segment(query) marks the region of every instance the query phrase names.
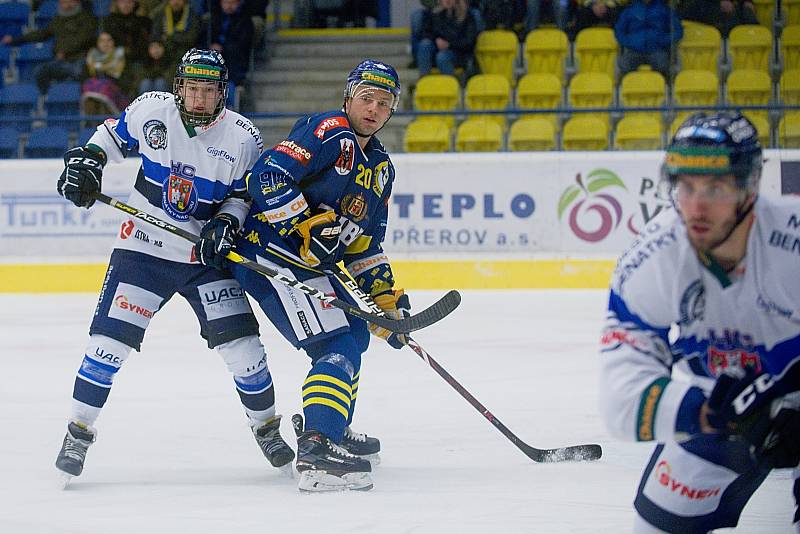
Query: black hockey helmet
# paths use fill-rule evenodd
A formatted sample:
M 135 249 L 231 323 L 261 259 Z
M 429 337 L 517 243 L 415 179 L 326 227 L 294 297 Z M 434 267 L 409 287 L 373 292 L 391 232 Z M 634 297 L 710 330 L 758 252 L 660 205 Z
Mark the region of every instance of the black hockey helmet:
M 681 124 L 667 148 L 665 160 L 662 169 L 662 177 L 672 189 L 679 174 L 719 175 L 734 174 L 737 186 L 745 193 L 757 193 L 763 165 L 762 151 L 755 126 L 738 111 L 724 111 L 707 115 L 703 112 L 694 114 Z
M 193 48 L 185 53 L 177 67 L 173 87 L 176 103 L 183 120 L 189 126 L 202 126 L 210 124 L 220 115 L 224 108 L 227 97 L 228 85 L 228 69 L 221 54 L 217 51 Z M 196 80 L 206 82 L 216 82 L 219 93 L 215 107 L 212 113 L 202 113 L 190 112 L 186 109 L 181 90 L 187 80 Z

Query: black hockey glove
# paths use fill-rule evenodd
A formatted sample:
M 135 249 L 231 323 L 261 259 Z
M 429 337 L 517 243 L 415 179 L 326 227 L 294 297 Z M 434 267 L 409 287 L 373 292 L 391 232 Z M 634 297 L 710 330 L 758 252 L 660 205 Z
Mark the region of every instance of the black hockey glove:
M 322 269 L 330 269 L 335 262 L 339 245 L 339 239 L 341 232 L 341 226 L 334 211 L 325 211 L 309 218 L 299 223 L 292 228 L 289 235 L 295 235 L 300 241 L 299 254 L 305 263 L 312 267 L 318 267 Z
M 58 181 L 57 188 L 60 195 L 79 207 L 91 208 L 95 201 L 93 194 L 101 191 L 102 171 L 106 161 L 105 155 L 101 152 L 91 150 L 85 147 L 76 147 L 67 151 L 64 156 L 65 167 Z
M 772 420 L 770 429 L 765 438 L 753 447 L 753 453 L 761 466 L 772 468 L 794 468 L 800 464 L 800 410 L 793 408 L 781 408 Z
M 411 307 L 409 298 L 402 289 L 398 290 L 393 290 L 381 293 L 372 297 L 374 302 L 383 310 L 387 317 L 394 319 L 401 319 L 411 315 Z M 398 334 L 371 323 L 368 323 L 369 331 L 373 334 L 386 340 L 394 349 L 401 349 L 407 342 L 407 336 L 402 334 Z
M 201 239 L 195 243 L 194 252 L 195 256 L 201 264 L 214 267 L 219 270 L 225 270 L 228 261 L 225 256 L 233 249 L 235 235 L 239 227 L 239 222 L 233 215 L 222 213 L 215 216 L 206 223 L 201 230 Z
M 775 392 L 772 387 L 775 383 L 773 377 L 767 373 L 758 373 L 748 370 L 735 375 L 725 373 L 720 376 L 707 401 L 709 425 L 732 439 L 741 439 L 754 446 L 761 443 L 771 424 L 769 411 L 771 402 L 775 397 Z

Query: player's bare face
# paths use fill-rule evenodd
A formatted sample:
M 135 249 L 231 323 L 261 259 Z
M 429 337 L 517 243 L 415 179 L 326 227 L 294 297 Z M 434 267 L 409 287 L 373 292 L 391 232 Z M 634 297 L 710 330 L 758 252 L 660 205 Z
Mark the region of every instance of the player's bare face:
M 391 110 L 393 102 L 393 96 L 387 91 L 372 87 L 361 87 L 356 90 L 354 96 L 347 102 L 346 112 L 356 131 L 365 135 L 372 135 L 384 125 L 391 115 Z
M 678 177 L 675 192 L 675 198 L 685 224 L 690 242 L 697 250 L 709 251 L 720 245 L 730 234 L 737 222 L 737 210 L 743 194 L 736 185 L 734 176 L 729 174 L 724 176 L 692 175 L 682 175 Z
M 189 79 L 191 80 L 185 80 L 180 90 L 184 103 L 187 112 L 201 114 L 210 114 L 214 112 L 219 96 L 218 86 L 216 82 L 208 82 Z

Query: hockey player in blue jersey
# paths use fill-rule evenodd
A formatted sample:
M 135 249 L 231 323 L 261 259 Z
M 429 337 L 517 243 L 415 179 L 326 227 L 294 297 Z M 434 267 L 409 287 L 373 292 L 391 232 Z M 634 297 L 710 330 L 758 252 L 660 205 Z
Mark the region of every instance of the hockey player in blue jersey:
M 754 125 L 738 113 L 696 114 L 681 125 L 668 147 L 661 181 L 675 208 L 657 216 L 618 261 L 611 285 L 608 315 L 601 342 L 601 410 L 609 430 L 621 439 L 659 442 L 642 476 L 635 502 L 635 532 L 705 533 L 720 528 L 736 526 L 743 507 L 773 468 L 795 468 L 794 498 L 800 502 L 800 285 L 797 281 L 800 261 L 796 244 L 800 241 L 800 201 L 795 197 L 772 198 L 758 195 L 763 156 Z M 795 528 L 800 529 L 800 513 L 794 513 Z
M 395 68 L 377 61 L 364 60 L 348 75 L 342 109 L 300 118 L 285 140 L 263 153 L 248 177 L 248 190 L 254 202 L 236 245 L 239 253 L 350 302 L 355 302 L 327 270 L 341 260 L 359 285 L 391 317 L 398 318 L 410 312 L 409 302 L 402 290 L 395 289 L 392 269 L 382 246 L 386 230 L 388 206 L 395 170 L 383 146 L 374 135 L 385 125 L 397 107 L 401 86 Z M 308 492 L 347 489 L 366 490 L 372 488 L 370 457 L 374 462 L 381 447 L 378 440 L 350 430 L 359 386 L 362 353 L 368 348 L 370 331 L 400 349 L 405 339 L 355 318 L 234 264 L 230 268 L 245 290 L 257 301 L 273 323 L 295 347 L 303 349 L 311 360 L 311 369 L 302 387 L 305 428 L 299 427 L 297 469 L 301 474 L 299 488 Z
M 273 384 L 255 317 L 239 283 L 214 258 L 214 248 L 224 235 L 214 230 L 234 232 L 247 213 L 245 174 L 258 158 L 263 147 L 259 131 L 245 117 L 224 108 L 227 91 L 227 69 L 221 55 L 214 51 L 192 49 L 185 54 L 177 68 L 173 93 L 153 92 L 142 94 L 116 119 L 101 124 L 85 146 L 71 149 L 65 154 L 65 168 L 58 182 L 58 192 L 79 207 L 90 208 L 94 202 L 92 194 L 100 191 L 103 168 L 107 162 L 121 162 L 134 148 L 140 152 L 142 164 L 127 203 L 193 233 L 202 230 L 205 237 L 196 255 L 183 239 L 130 218 L 121 223 L 91 326 L 89 342 L 75 379 L 70 420 L 56 466 L 69 477 L 82 474 L 87 449 L 96 439 L 94 424 L 107 399 L 114 377 L 133 349 L 139 350 L 150 321 L 175 293 L 185 298 L 198 318 L 201 336 L 220 354 L 230 371 L 259 448 L 274 467 L 289 466 L 295 455 L 279 434 L 280 417 L 275 413 Z M 173 377 L 180 381 L 193 380 L 188 368 L 185 375 Z

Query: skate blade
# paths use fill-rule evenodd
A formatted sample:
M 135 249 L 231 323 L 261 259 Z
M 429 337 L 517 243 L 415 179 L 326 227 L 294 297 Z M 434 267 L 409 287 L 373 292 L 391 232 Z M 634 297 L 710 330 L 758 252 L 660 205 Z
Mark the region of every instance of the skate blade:
M 324 471 L 306 471 L 301 473 L 298 488 L 302 492 L 307 493 L 336 492 L 349 490 L 356 491 L 368 491 L 373 488 L 373 484 L 370 473 L 348 473 L 341 476 L 332 475 Z
M 376 453 L 374 454 L 362 455 L 358 457 L 361 458 L 370 462 L 371 466 L 374 467 L 380 465 L 381 461 L 380 454 Z
M 69 486 L 74 476 L 59 470 L 59 489 L 66 490 Z
M 286 477 L 290 479 L 295 479 L 295 471 L 293 465 L 293 461 L 283 465 L 278 468 L 278 469 L 282 476 Z

